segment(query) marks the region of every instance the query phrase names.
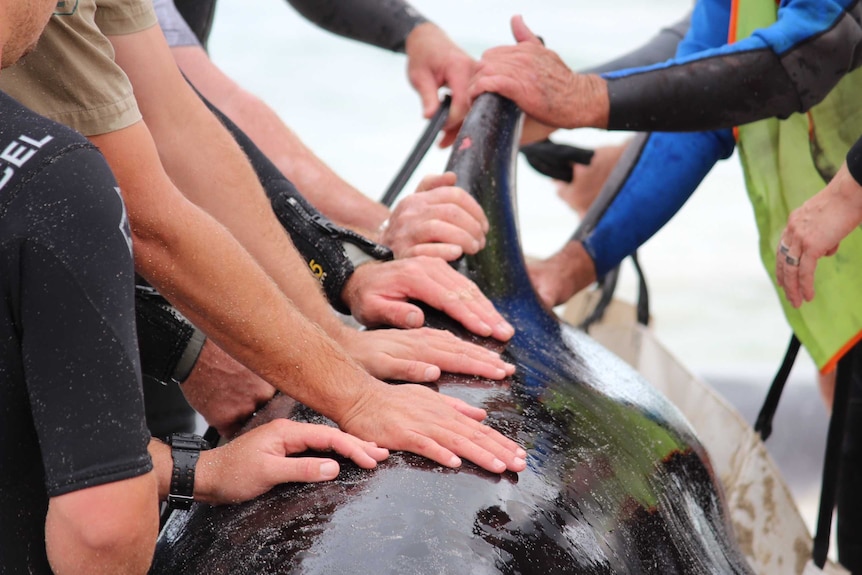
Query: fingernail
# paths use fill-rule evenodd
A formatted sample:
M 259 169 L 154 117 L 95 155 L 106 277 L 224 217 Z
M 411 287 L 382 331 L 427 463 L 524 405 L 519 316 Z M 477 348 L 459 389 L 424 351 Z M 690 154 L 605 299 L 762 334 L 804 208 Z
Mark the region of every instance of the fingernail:
M 439 377 L 438 368 L 432 366 L 427 368 L 424 373 L 424 381 L 434 381 Z
M 525 459 L 521 458 L 515 458 L 513 462 L 513 467 L 517 468 L 518 469 L 523 469 L 526 467 L 526 463 Z
M 524 449 L 519 447 L 515 452 L 517 457 L 523 460 L 525 459 L 527 454 Z
M 321 479 L 331 479 L 337 476 L 339 471 L 339 465 L 335 462 L 326 462 L 320 465 L 319 472 Z
M 516 371 L 516 367 L 515 365 L 510 363 L 506 363 L 506 367 L 505 369 L 507 373 L 507 375 L 511 375 L 512 374 Z
M 412 311 L 414 312 L 409 312 L 406 318 L 407 325 L 411 327 L 419 327 L 420 319 L 418 312 Z
M 495 459 L 492 464 L 492 467 L 501 471 L 503 471 L 507 468 L 506 464 L 502 461 L 498 459 Z
M 480 242 L 478 240 L 474 240 L 472 243 L 472 249 L 474 253 L 479 251 L 482 247 Z
M 484 322 L 480 322 L 479 326 L 478 327 L 479 331 L 477 332 L 479 335 L 483 335 L 485 336 L 493 334 L 493 330 L 490 325 L 489 325 Z
M 507 374 L 505 370 L 501 369 L 496 369 L 495 372 L 494 377 L 495 375 L 494 379 L 498 379 L 497 380 L 505 378 Z
M 451 467 L 460 467 L 462 463 L 461 459 L 458 457 L 453 455 L 453 456 L 449 461 L 448 465 Z
M 504 321 L 497 324 L 497 332 L 500 337 L 507 339 L 511 338 L 514 335 L 515 331 L 513 326 L 507 322 Z

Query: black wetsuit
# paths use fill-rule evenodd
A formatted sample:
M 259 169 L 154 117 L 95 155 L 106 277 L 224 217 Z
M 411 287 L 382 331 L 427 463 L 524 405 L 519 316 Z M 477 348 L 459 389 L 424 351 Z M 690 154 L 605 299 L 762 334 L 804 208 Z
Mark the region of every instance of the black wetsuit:
M 49 497 L 144 474 L 153 467 L 147 449 L 149 438 L 144 422 L 134 322 L 133 271 L 128 223 L 115 181 L 101 154 L 80 134 L 36 115 L 0 92 L 0 299 L 0 478 L 0 573 L 51 574 L 46 555 L 44 525 Z
M 289 4 L 307 19 L 322 28 L 339 35 L 393 51 L 403 51 L 406 39 L 411 29 L 427 20 L 411 6 L 401 0 L 287 0 Z M 217 0 L 174 0 L 177 8 L 203 45 L 206 46 L 210 33 Z

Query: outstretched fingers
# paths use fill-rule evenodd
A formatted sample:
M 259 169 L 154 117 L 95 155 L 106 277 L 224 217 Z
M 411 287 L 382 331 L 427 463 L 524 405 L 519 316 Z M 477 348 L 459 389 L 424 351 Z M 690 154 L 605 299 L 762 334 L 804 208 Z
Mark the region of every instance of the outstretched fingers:
M 462 413 L 472 411 L 463 402 L 440 394 L 422 386 L 408 385 L 390 386 L 379 392 L 373 403 L 373 410 L 365 406 L 349 416 L 345 422 L 346 428 L 364 437 L 377 438 L 378 443 L 394 449 L 406 450 L 423 456 L 449 467 L 460 467 L 462 458 L 471 461 L 487 470 L 498 473 L 508 470 L 521 472 L 525 467 L 526 452 L 514 442 L 507 439 L 495 430 Z
M 365 468 L 374 468 L 378 462 L 388 458 L 388 450 L 378 447 L 375 443 L 365 441 L 343 432 L 336 428 L 321 425 L 297 422 L 282 419 L 278 420 L 282 426 L 283 443 L 286 455 L 303 452 L 308 450 L 323 451 L 333 451 L 350 459 L 359 466 Z
M 411 330 L 378 330 L 366 333 L 377 338 L 377 352 L 366 367 L 377 377 L 384 379 L 395 379 L 420 383 L 434 381 L 439 378 L 441 371 L 477 376 L 495 380 L 503 379 L 514 372 L 515 367 L 502 359 L 498 353 L 472 343 L 461 340 L 449 332 L 428 328 L 422 328 Z

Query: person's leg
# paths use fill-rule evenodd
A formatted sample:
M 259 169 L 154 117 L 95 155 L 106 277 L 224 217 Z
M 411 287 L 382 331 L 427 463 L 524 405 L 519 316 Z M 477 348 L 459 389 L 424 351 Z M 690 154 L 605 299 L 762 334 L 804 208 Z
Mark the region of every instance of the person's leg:
M 840 466 L 836 508 L 837 514 L 837 543 L 840 563 L 853 573 L 862 573 L 862 341 L 847 354 L 847 361 L 852 361 L 853 377 L 850 394 L 850 399 Z

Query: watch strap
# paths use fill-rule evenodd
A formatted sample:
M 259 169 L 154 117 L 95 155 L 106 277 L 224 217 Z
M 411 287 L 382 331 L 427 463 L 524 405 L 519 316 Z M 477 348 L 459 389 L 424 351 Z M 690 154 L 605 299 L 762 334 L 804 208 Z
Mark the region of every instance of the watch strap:
M 208 444 L 203 438 L 197 435 L 186 433 L 175 433 L 170 436 L 169 441 L 173 463 L 170 488 L 167 500 L 169 508 L 189 510 L 194 500 L 194 486 L 196 466 L 201 450 L 208 449 Z

